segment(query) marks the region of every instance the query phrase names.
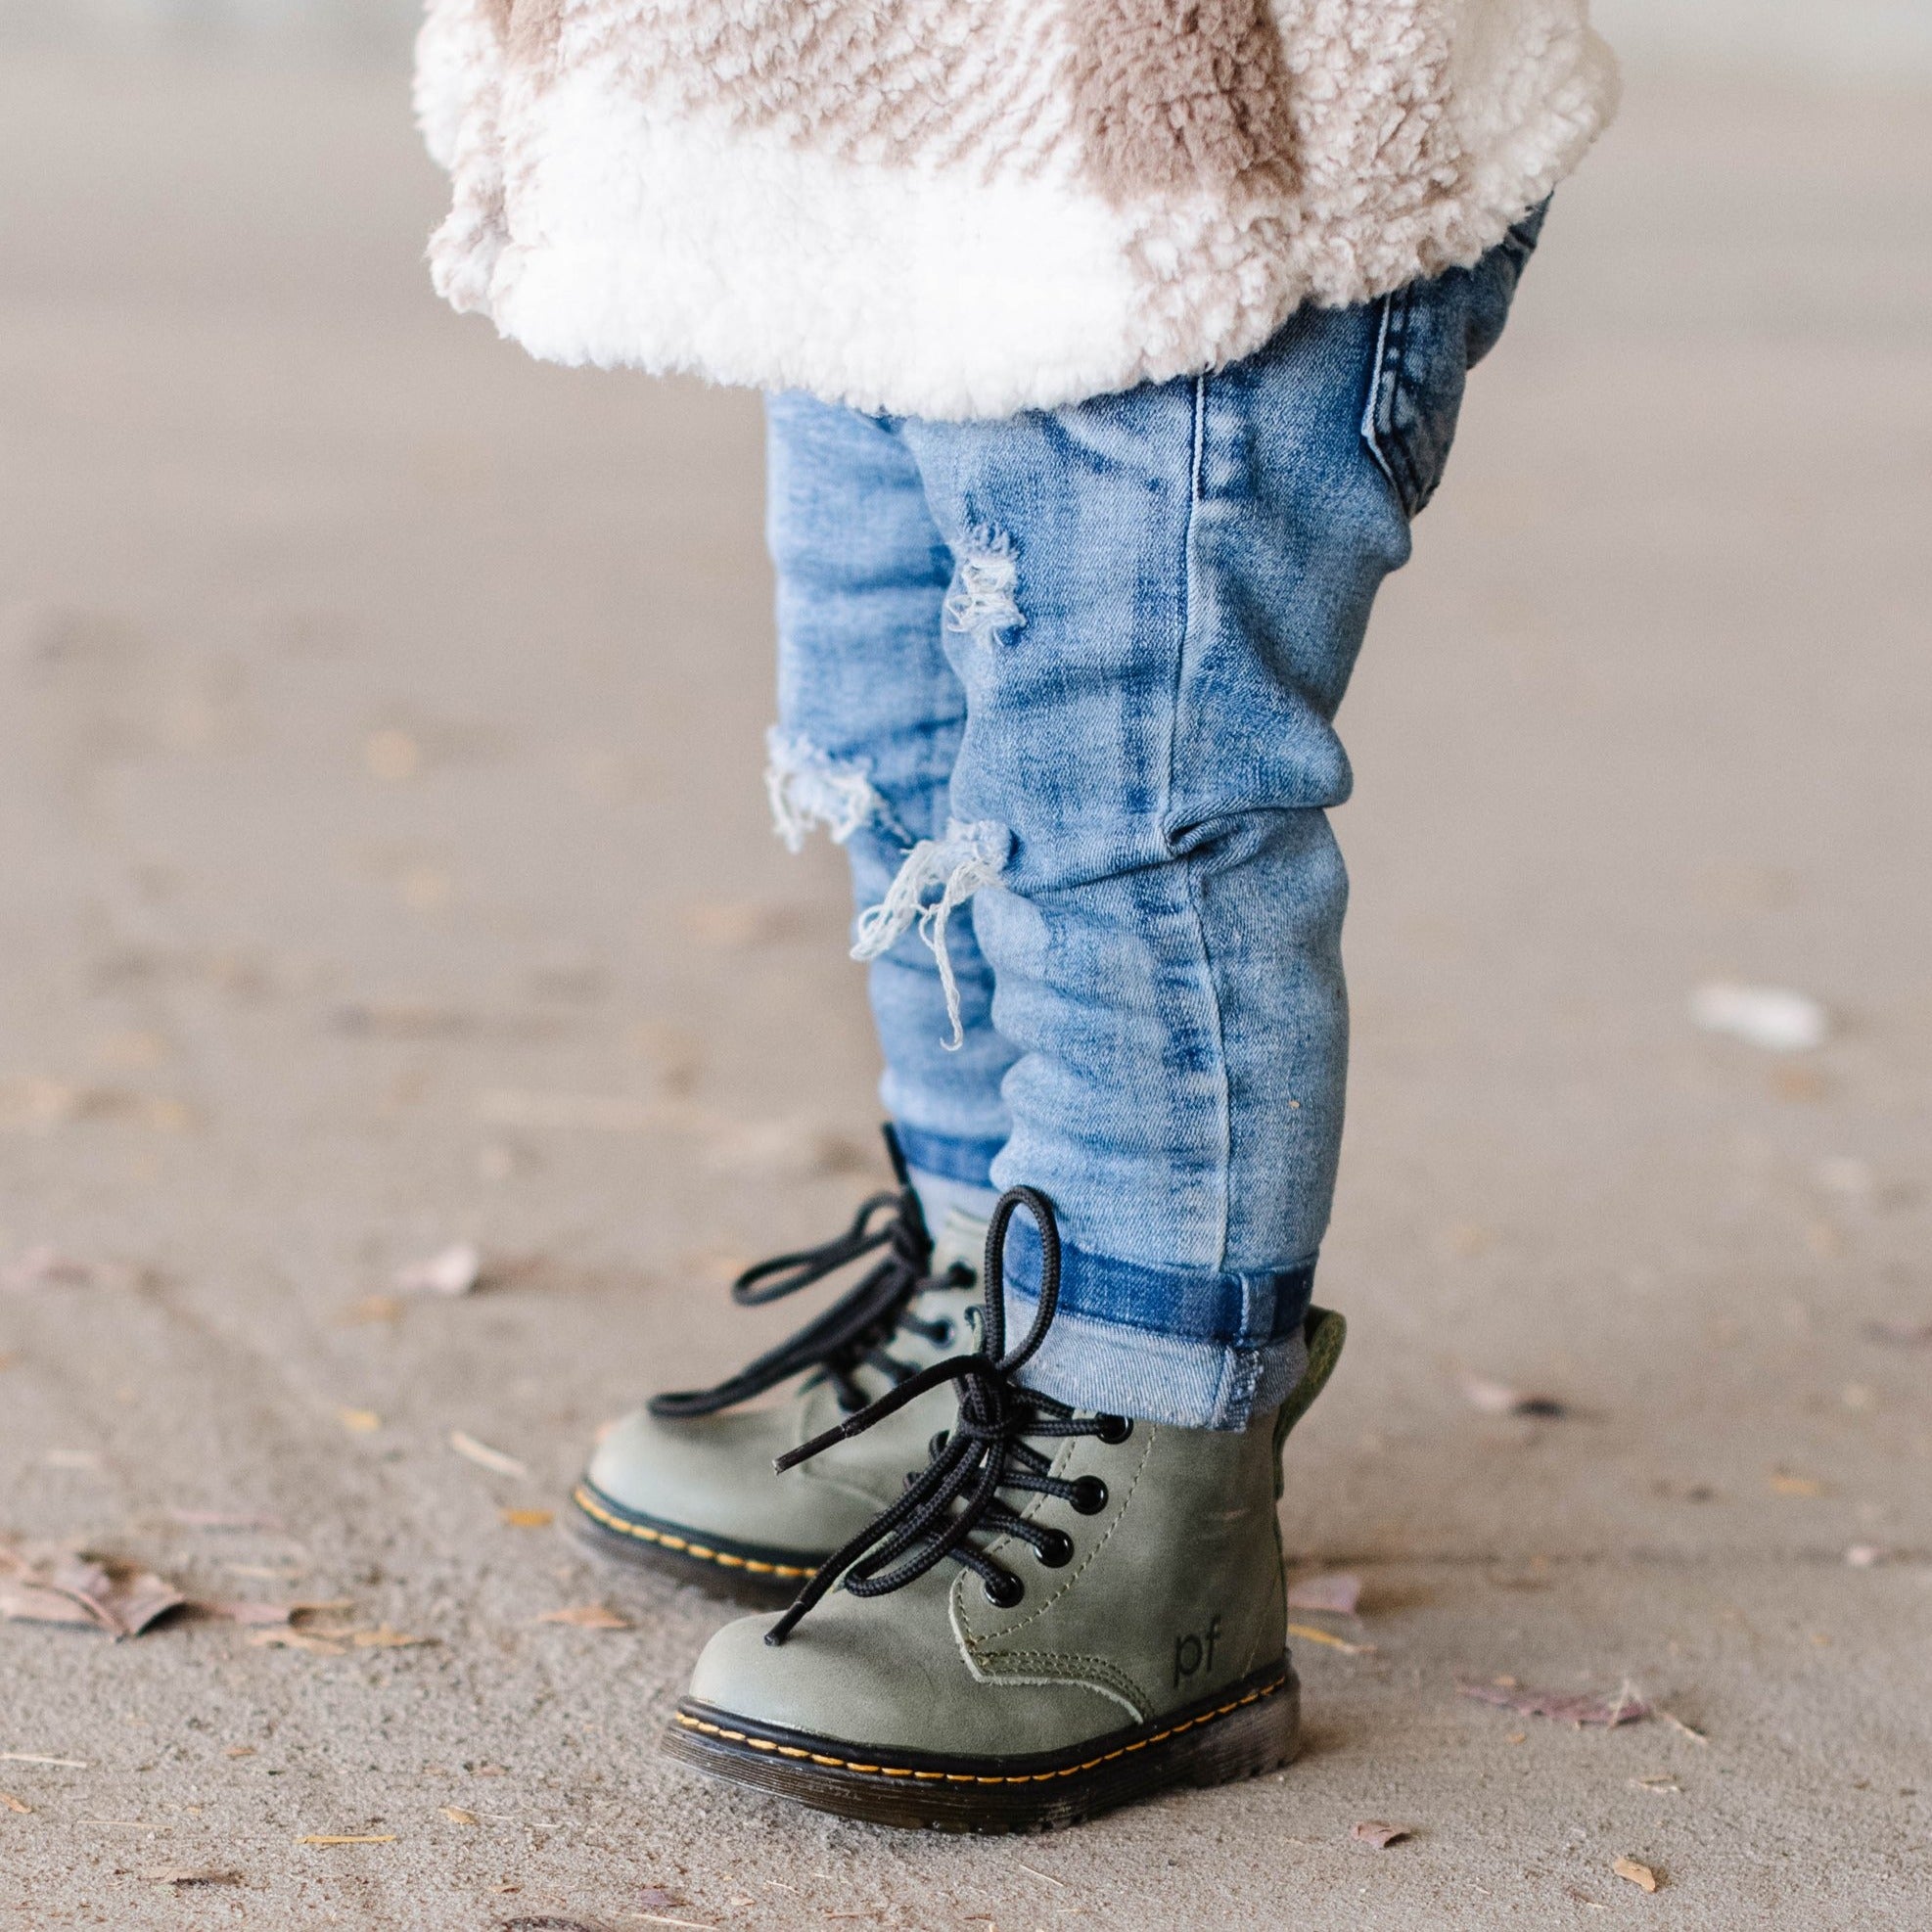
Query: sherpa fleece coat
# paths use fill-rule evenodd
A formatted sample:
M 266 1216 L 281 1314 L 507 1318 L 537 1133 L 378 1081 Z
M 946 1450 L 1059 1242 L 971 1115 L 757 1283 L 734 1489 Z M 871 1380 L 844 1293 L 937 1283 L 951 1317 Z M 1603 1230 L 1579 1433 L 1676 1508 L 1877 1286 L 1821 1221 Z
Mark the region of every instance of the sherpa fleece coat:
M 1213 367 L 1256 350 L 1301 302 L 1353 303 L 1478 256 L 1573 166 L 1611 112 L 1615 69 L 1580 0 L 431 0 L 419 45 L 417 107 L 430 149 L 453 175 L 454 207 L 430 247 L 436 286 L 460 309 L 482 312 L 538 356 L 808 391 L 869 409 L 941 417 L 998 416 Z

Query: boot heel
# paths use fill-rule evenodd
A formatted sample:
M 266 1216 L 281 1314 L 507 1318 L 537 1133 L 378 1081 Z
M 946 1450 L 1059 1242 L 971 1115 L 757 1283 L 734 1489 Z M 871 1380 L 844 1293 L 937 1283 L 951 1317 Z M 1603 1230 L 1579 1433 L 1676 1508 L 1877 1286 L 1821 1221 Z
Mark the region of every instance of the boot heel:
M 1201 1788 L 1250 1778 L 1280 1769 L 1298 1756 L 1300 1741 L 1299 1681 L 1291 1666 L 1280 1688 L 1204 1727 L 1184 1753 L 1185 1765 L 1178 1780 Z

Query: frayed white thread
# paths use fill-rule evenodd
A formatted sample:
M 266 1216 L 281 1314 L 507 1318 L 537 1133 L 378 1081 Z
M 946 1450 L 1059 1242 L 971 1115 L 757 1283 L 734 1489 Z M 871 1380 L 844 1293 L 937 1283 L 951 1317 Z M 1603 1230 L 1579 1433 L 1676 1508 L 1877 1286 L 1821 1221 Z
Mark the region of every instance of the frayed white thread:
M 949 824 L 943 840 L 922 840 L 910 851 L 881 902 L 860 915 L 851 958 L 862 961 L 876 960 L 915 925 L 937 961 L 951 1035 L 944 1043 L 947 1051 L 958 1051 L 964 1043 L 961 1001 L 946 943 L 946 929 L 952 912 L 983 887 L 999 879 L 1011 848 L 1012 835 L 1005 826 L 989 821 Z M 926 897 L 937 887 L 941 896 L 929 904 Z
M 948 625 L 985 647 L 1003 641 L 1007 631 L 1024 626 L 1026 620 L 1016 601 L 1018 570 L 1010 536 L 984 528 L 973 530 L 973 548 L 961 556 L 955 585 L 942 607 Z
M 768 765 L 764 776 L 776 832 L 793 853 L 801 852 L 812 824 L 824 824 L 834 844 L 844 844 L 871 818 L 884 814 L 884 804 L 861 763 L 835 760 L 801 734 L 786 733 L 775 725 L 767 731 Z

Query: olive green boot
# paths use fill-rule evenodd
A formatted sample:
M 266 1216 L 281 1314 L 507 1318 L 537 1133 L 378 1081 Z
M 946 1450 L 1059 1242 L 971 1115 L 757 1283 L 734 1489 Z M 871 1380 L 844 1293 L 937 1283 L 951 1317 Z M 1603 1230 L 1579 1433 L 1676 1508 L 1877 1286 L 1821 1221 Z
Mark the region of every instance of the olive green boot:
M 981 1312 L 977 1296 L 978 1259 L 986 1224 L 956 1211 L 934 1242 L 889 1132 L 901 1185 L 865 1202 L 848 1232 L 816 1249 L 775 1258 L 746 1271 L 732 1289 L 735 1301 L 754 1306 L 795 1292 L 872 1253 L 884 1253 L 864 1278 L 805 1328 L 713 1390 L 662 1396 L 619 1421 L 602 1439 L 573 1495 L 572 1532 L 600 1553 L 671 1574 L 716 1594 L 759 1605 L 787 1601 L 823 1563 L 902 1491 L 908 1474 L 926 1461 L 928 1438 L 950 1420 L 954 1403 L 943 1389 L 907 1405 L 862 1439 L 843 1443 L 789 1481 L 776 1476 L 772 1462 L 949 1353 L 973 1345 Z M 745 1407 L 772 1390 L 779 1400 Z
M 1282 1443 L 1331 1372 L 1345 1332 L 1340 1316 L 1316 1310 L 1308 1320 L 1309 1368 L 1286 1403 L 1240 1432 L 1185 1429 L 1074 1412 L 1013 1379 L 1046 1333 L 1057 1295 L 1058 1246 L 1044 1197 L 1017 1188 L 1003 1198 L 992 1221 L 981 1352 L 941 1363 L 785 1460 L 795 1463 L 897 1414 L 896 1404 L 948 1381 L 958 1384 L 957 1417 L 923 1472 L 879 1518 L 830 1560 L 787 1613 L 733 1622 L 708 1643 L 664 1742 L 669 1754 L 714 1774 L 829 1811 L 890 1824 L 987 1831 L 1062 1826 L 1169 1786 L 1212 1784 L 1275 1769 L 1297 1751 L 1298 1685 L 1287 1652 L 1283 1564 L 1276 1511 Z M 1040 1221 L 1043 1259 L 1039 1311 L 1028 1338 L 1004 1356 L 997 1245 L 1018 1205 Z

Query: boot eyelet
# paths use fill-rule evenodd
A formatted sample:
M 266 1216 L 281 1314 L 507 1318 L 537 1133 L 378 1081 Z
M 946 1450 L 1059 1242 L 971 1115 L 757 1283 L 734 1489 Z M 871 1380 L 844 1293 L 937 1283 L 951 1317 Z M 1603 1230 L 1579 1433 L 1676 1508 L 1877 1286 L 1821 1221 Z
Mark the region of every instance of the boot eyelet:
M 1050 1569 L 1065 1567 L 1071 1560 L 1075 1552 L 1075 1546 L 1071 1539 L 1063 1532 L 1055 1530 L 1047 1532 L 1047 1540 L 1035 1548 L 1035 1556 L 1041 1566 Z
M 1084 1475 L 1077 1479 L 1073 1487 L 1074 1493 L 1069 1499 L 1076 1512 L 1088 1516 L 1096 1515 L 1106 1507 L 1109 1499 L 1106 1484 L 1093 1475 Z
M 1019 1604 L 1025 1593 L 1025 1587 L 1019 1578 L 1003 1573 L 999 1577 L 987 1579 L 984 1584 L 984 1592 L 989 1604 L 998 1609 L 1011 1609 Z
M 1100 1442 L 1109 1446 L 1117 1446 L 1127 1441 L 1133 1431 L 1132 1419 L 1112 1415 L 1096 1416 L 1095 1435 Z
M 950 1316 L 941 1318 L 935 1326 L 931 1338 L 935 1345 L 942 1349 L 950 1348 L 956 1337 L 956 1324 Z

